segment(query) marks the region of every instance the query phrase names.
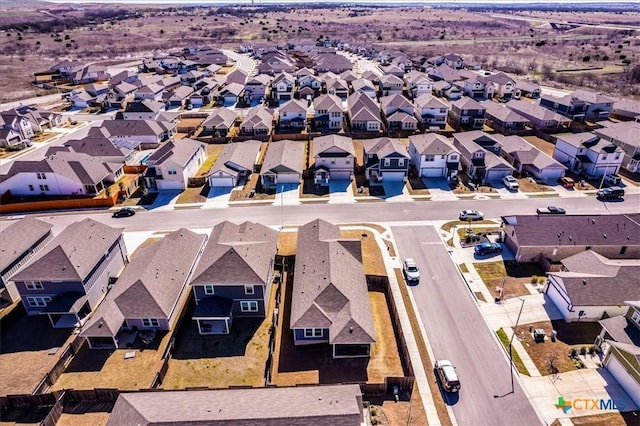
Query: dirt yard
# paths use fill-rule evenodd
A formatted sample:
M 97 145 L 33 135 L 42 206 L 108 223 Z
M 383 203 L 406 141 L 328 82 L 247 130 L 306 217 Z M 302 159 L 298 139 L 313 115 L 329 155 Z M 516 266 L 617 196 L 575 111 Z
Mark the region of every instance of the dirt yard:
M 498 261 L 494 262 L 473 263 L 473 265 L 487 287 L 491 293 L 496 298 L 501 296 L 497 288 L 499 287 L 503 288 L 503 298 L 511 298 L 530 294 L 529 290 L 525 287 L 525 284 L 533 284 L 533 281 L 539 282 L 545 280 L 545 273 L 539 265 L 534 263 L 524 263 L 516 264 L 510 261 Z

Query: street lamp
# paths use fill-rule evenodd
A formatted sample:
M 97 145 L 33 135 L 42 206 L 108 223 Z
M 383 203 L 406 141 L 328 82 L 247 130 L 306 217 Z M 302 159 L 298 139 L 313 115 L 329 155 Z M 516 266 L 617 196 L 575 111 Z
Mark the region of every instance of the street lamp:
M 516 321 L 514 328 L 514 331 L 509 342 L 509 352 L 510 372 L 511 388 L 510 392 L 504 393 L 506 394 L 500 395 L 494 394 L 494 398 L 500 398 L 515 392 L 514 383 L 514 375 L 513 371 L 514 369 L 513 358 L 513 354 L 512 343 L 516 333 L 517 333 L 517 329 L 523 308 L 525 303 L 525 299 L 519 298 L 522 302 Z

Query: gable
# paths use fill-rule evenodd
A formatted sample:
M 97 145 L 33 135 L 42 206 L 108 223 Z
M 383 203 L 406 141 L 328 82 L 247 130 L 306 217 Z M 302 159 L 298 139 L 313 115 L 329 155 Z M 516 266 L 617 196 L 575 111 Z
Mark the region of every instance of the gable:
M 331 322 L 329 318 L 322 311 L 317 304 L 314 303 L 302 314 L 294 324 L 290 324 L 292 328 L 328 328 L 331 326 Z

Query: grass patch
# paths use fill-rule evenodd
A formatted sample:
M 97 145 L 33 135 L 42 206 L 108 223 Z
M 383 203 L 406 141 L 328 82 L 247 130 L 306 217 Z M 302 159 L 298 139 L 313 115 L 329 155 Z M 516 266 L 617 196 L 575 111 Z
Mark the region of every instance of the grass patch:
M 467 273 L 469 272 L 468 268 L 466 264 L 462 263 L 463 264 L 459 264 L 458 267 L 462 273 Z
M 278 236 L 278 255 L 287 256 L 296 254 L 297 240 L 298 232 L 280 232 Z
M 176 201 L 176 204 L 204 203 L 207 199 L 210 188 L 208 184 L 199 187 L 187 188 L 182 192 Z
M 612 412 L 610 413 L 605 413 L 576 417 L 572 417 L 571 420 L 574 426 L 599 426 L 603 425 L 612 426 L 625 426 L 635 424 L 637 424 L 637 413 L 635 416 L 633 412 Z
M 473 265 L 483 281 L 494 297 L 501 297 L 496 287 L 503 287 L 503 298 L 522 296 L 531 294 L 525 284 L 536 284 L 545 281 L 545 273 L 539 265 L 534 263 L 523 263 L 517 264 L 511 261 L 496 261 L 492 262 L 473 263 Z
M 529 376 L 529 373 L 522 360 L 516 350 L 512 347 L 511 351 L 513 363 L 516 367 L 518 371 L 522 374 Z M 509 351 L 510 340 L 503 328 L 500 328 L 496 333 L 499 339 L 503 345 L 508 354 Z
M 494 227 L 490 228 L 481 227 L 475 228 L 476 227 L 472 228 L 474 234 L 488 233 L 492 233 L 499 229 L 498 227 Z M 457 233 L 460 239 L 464 240 L 468 234 L 467 231 L 468 228 L 465 226 L 466 227 L 461 227 L 457 229 Z
M 387 276 L 386 270 L 380 249 L 376 241 L 373 233 L 369 231 L 363 233 L 362 230 L 341 230 L 340 234 L 342 238 L 349 238 L 360 239 L 362 242 L 362 246 L 363 262 L 365 274 L 370 275 Z
M 207 144 L 206 149 L 207 157 L 205 161 L 200 167 L 196 175 L 197 176 L 202 176 L 207 174 L 223 150 L 226 145 L 218 144 Z
M 467 221 L 463 221 L 455 220 L 457 221 L 446 222 L 441 228 L 442 231 L 449 232 L 455 226 L 460 228 L 466 230 L 469 224 Z M 472 221 L 471 224 L 474 225 L 484 224 L 489 225 L 496 225 L 496 222 L 491 220 L 482 220 L 480 221 Z M 496 229 L 491 229 L 494 230 Z

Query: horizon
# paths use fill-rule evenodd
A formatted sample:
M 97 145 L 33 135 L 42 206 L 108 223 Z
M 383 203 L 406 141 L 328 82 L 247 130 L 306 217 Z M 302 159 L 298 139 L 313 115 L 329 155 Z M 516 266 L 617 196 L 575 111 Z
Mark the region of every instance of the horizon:
M 187 0 L 137 0 L 131 1 L 109 0 L 42 0 L 46 2 L 60 4 L 102 4 L 106 3 L 113 4 L 166 4 L 190 6 L 191 5 L 211 5 L 215 4 L 224 5 L 266 5 L 289 4 L 327 4 L 346 5 L 351 4 L 374 5 L 380 6 L 383 5 L 396 6 L 405 5 L 409 6 L 432 5 L 440 4 L 447 5 L 528 5 L 542 4 L 549 5 L 557 4 L 560 7 L 565 7 L 570 5 L 565 3 L 558 4 L 557 0 L 448 0 L 444 1 L 434 0 L 352 0 L 348 1 L 342 0 L 327 0 L 323 1 L 305 0 Z M 588 5 L 607 4 L 623 4 L 638 5 L 638 1 L 632 0 L 573 0 L 571 5 L 577 6 L 576 3 Z

